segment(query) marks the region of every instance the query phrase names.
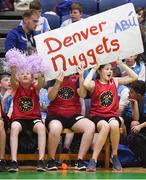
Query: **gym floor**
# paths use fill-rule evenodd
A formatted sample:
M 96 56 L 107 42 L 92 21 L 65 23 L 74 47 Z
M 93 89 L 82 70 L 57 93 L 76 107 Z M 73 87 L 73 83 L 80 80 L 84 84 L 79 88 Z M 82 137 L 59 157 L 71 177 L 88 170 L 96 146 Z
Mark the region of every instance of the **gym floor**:
M 96 172 L 93 172 L 91 173 L 83 171 L 81 172 L 73 170 L 52 171 L 46 172 L 36 172 L 34 167 L 30 167 L 26 166 L 25 167 L 21 166 L 19 172 L 15 173 L 1 172 L 0 175 L 0 179 L 146 179 L 146 169 L 142 168 L 123 168 L 123 171 L 121 172 L 114 172 L 110 169 L 108 170 L 106 170 L 102 168 L 98 168 Z

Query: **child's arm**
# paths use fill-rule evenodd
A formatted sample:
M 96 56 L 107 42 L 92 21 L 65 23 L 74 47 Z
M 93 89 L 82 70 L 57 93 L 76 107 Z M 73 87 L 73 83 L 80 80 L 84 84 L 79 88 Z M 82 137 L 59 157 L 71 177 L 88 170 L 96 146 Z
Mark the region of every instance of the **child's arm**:
M 142 123 L 132 127 L 131 130 L 132 132 L 136 134 L 140 132 L 142 130 L 140 129 L 146 128 L 146 122 L 144 122 Z
M 38 82 L 35 87 L 38 95 L 40 90 L 44 85 L 45 83 L 45 80 L 44 75 L 43 77 L 41 73 L 38 73 Z
M 84 117 L 85 115 L 86 109 L 85 104 L 85 100 L 82 98 L 80 98 L 81 109 L 81 113 Z
M 11 118 L 13 110 L 13 101 L 12 101 L 8 112 L 7 115 L 10 119 Z
M 77 91 L 79 95 L 81 98 L 85 98 L 87 94 L 87 90 L 85 88 L 83 84 L 84 82 L 83 72 L 84 72 L 82 67 L 78 67 L 77 70 L 79 74 L 79 87 Z
M 51 101 L 53 101 L 56 97 L 58 93 L 59 89 L 64 78 L 64 74 L 65 73 L 61 72 L 56 79 L 56 81 L 53 87 L 48 88 L 48 99 Z
M 1 101 L 0 103 L 0 120 L 2 119 L 2 115 L 1 108 L 2 108 L 1 105 Z
M 122 85 L 128 84 L 138 79 L 138 77 L 136 73 L 130 68 L 125 64 L 121 62 L 123 61 L 119 60 L 118 59 L 117 63 L 124 71 L 125 69 L 125 73 L 126 72 L 128 76 L 117 78 L 118 80 L 118 84 L 119 86 Z
M 139 121 L 139 111 L 138 104 L 137 100 L 133 99 L 129 99 L 130 103 L 131 101 L 132 113 L 132 117 L 133 121 Z
M 6 100 L 9 95 L 12 95 L 12 91 L 13 90 L 9 89 L 4 93 L 4 96 L 3 96 L 1 101 L 2 107 L 3 112 L 4 110 Z
M 17 67 L 13 66 L 11 68 L 11 83 L 12 89 L 15 89 L 13 90 L 17 89 L 19 84 L 18 83 L 16 76 L 16 68 Z
M 96 65 L 95 67 L 91 69 L 91 70 L 85 79 L 83 84 L 85 88 L 91 92 L 94 90 L 95 84 L 95 83 L 92 79 L 94 74 L 97 70 L 99 67 L 99 65 Z

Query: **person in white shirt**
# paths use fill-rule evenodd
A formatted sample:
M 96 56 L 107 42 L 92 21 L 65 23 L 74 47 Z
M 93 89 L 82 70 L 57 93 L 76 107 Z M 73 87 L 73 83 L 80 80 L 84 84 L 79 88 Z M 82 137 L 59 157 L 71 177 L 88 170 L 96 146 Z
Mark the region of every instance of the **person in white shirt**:
M 139 60 L 139 55 L 133 55 L 135 56 L 130 56 L 130 57 L 125 59 L 126 66 L 127 64 L 138 76 L 138 80 L 140 80 L 145 81 L 146 79 L 146 73 L 145 66 L 143 62 Z M 123 77 L 125 74 L 126 76 L 125 72 L 122 72 Z
M 81 16 L 82 18 L 83 12 L 83 8 L 81 4 L 77 2 L 75 3 L 73 3 L 70 8 L 70 18 L 64 21 L 61 25 L 61 27 L 64 27 L 70 24 L 78 21 L 82 19 Z

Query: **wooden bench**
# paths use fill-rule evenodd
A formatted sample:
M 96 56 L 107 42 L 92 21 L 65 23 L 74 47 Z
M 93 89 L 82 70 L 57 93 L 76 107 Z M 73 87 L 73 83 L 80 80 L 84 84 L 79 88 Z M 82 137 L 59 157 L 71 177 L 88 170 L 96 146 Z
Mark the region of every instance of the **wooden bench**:
M 108 136 L 105 144 L 102 151 L 99 156 L 98 160 L 103 160 L 104 162 L 104 166 L 105 168 L 109 168 L 110 158 L 110 140 L 109 136 Z M 38 159 L 38 154 L 19 154 L 17 155 L 18 161 L 30 160 L 34 161 L 33 160 L 37 161 Z M 64 154 L 60 153 L 62 154 L 56 154 L 56 159 L 61 160 L 76 160 L 78 154 Z M 77 133 L 78 132 L 73 132 L 73 131 L 68 129 L 64 129 L 63 134 L 73 133 Z M 84 160 L 89 160 L 91 158 L 92 154 L 86 154 L 84 158 Z M 10 154 L 6 154 L 6 157 L 5 155 L 6 160 L 10 160 L 11 158 Z M 48 156 L 46 153 L 45 155 L 45 160 L 49 159 L 48 158 Z M 122 129 L 120 127 L 120 133 L 122 133 Z

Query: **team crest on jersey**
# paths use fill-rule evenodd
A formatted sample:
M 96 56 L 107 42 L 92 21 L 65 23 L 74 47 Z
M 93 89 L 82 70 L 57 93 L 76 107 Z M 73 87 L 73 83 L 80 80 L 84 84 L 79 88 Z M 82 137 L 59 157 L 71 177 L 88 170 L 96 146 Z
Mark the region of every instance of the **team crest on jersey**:
M 58 93 L 59 97 L 65 100 L 70 99 L 74 96 L 74 90 L 72 88 L 68 87 L 64 87 L 60 89 Z
M 22 112 L 27 112 L 32 110 L 33 108 L 33 102 L 31 97 L 21 97 L 19 100 L 19 110 Z
M 111 105 L 113 101 L 113 93 L 111 91 L 107 91 L 103 93 L 102 93 L 100 97 L 100 99 L 101 105 L 107 107 Z

